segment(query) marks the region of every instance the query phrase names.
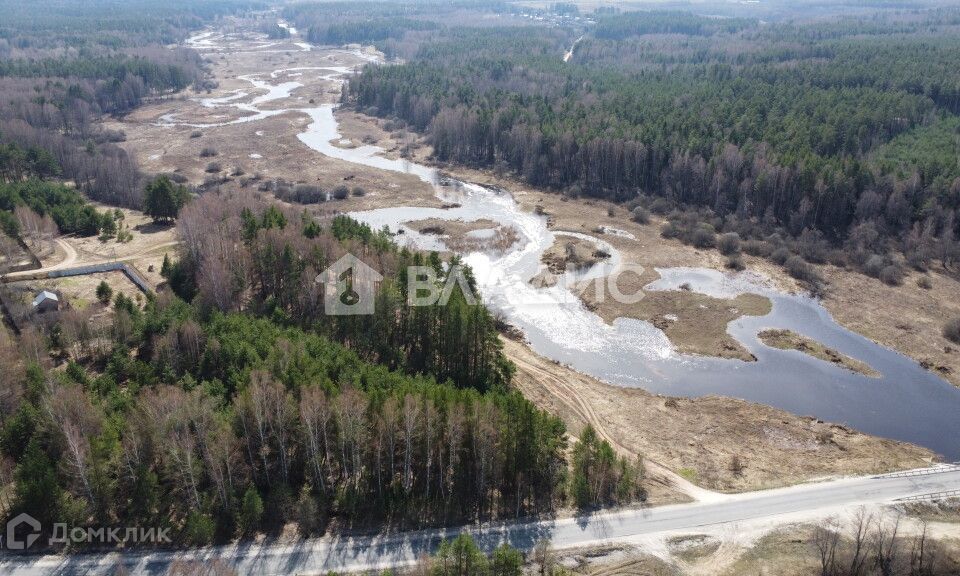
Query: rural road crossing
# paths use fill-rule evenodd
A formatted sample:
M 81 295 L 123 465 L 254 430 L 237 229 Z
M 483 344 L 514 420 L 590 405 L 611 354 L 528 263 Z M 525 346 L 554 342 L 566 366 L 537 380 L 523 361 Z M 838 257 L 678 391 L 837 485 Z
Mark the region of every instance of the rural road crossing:
M 780 517 L 787 521 L 792 515 L 822 511 L 825 516 L 842 507 L 893 502 L 901 498 L 960 489 L 960 466 L 943 466 L 931 473 L 903 474 L 874 477 L 858 477 L 730 496 L 721 501 L 603 512 L 587 516 L 548 521 L 495 524 L 466 528 L 484 549 L 491 549 L 503 541 L 528 552 L 539 540 L 548 539 L 554 548 L 562 549 L 622 542 L 634 537 L 673 531 L 693 531 L 707 526 L 755 520 L 775 521 Z M 211 561 L 217 559 L 234 567 L 241 575 L 302 574 L 355 571 L 411 564 L 422 554 L 432 552 L 443 539 L 455 536 L 461 529 L 429 530 L 368 537 L 327 537 L 287 543 L 245 543 L 176 552 L 146 551 L 78 554 L 69 556 L 0 556 L 0 573 L 13 576 L 88 574 L 112 574 L 120 564 L 133 574 L 164 574 L 175 561 Z

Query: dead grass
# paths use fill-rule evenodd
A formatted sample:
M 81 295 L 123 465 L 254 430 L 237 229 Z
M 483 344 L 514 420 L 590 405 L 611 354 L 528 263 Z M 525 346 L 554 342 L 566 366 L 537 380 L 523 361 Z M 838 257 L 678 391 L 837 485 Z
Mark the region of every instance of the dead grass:
M 881 376 L 867 364 L 826 347 L 818 342 L 789 330 L 775 329 L 760 331 L 758 338 L 766 345 L 783 350 L 796 350 L 821 360 L 835 364 L 851 371 L 871 377 Z
M 470 252 L 485 251 L 494 251 L 503 252 L 512 247 L 519 239 L 519 233 L 511 226 L 503 226 L 491 220 L 485 219 L 471 221 L 455 220 L 444 220 L 436 218 L 431 218 L 407 222 L 406 225 L 424 234 L 431 234 L 439 237 L 448 250 L 461 254 Z M 470 233 L 486 230 L 492 232 L 487 236 L 475 236 Z
M 107 283 L 113 290 L 114 297 L 118 294 L 122 294 L 136 301 L 144 298 L 143 294 L 122 272 L 97 273 L 82 276 L 15 282 L 9 283 L 9 287 L 20 294 L 24 304 L 29 305 L 36 293 L 42 290 L 60 291 L 71 307 L 82 310 L 92 306 L 101 306 L 96 296 L 96 289 L 102 281 Z
M 248 52 L 238 50 L 210 55 L 214 75 L 220 86 L 214 93 L 200 95 L 188 93 L 142 106 L 124 118 L 108 122 L 106 127 L 126 132 L 127 140 L 121 144 L 148 173 L 180 173 L 193 185 L 202 184 L 208 175 L 204 171 L 209 160 L 199 157 L 203 147 L 218 150 L 217 160 L 229 174 L 239 167 L 247 176 L 231 178 L 220 186 L 225 189 L 238 189 L 255 174 L 265 178 L 281 178 L 290 182 L 314 184 L 329 189 L 341 184 L 364 187 L 368 194 L 324 204 L 324 210 L 353 211 L 400 205 L 441 206 L 431 187 L 414 176 L 372 169 L 328 158 L 310 149 L 297 138 L 310 122 L 306 114 L 292 111 L 261 120 L 224 126 L 197 129 L 186 126 L 156 126 L 157 121 L 166 114 L 176 113 L 179 120 L 194 123 L 221 123 L 244 115 L 232 108 L 205 108 L 190 98 L 231 96 L 236 89 L 249 93 L 241 102 L 263 94 L 237 76 L 255 74 L 275 84 L 294 81 L 305 85 L 291 92 L 290 99 L 265 103 L 262 109 L 304 108 L 338 101 L 340 83 L 321 78 L 330 71 L 303 70 L 290 73 L 298 76 L 269 78 L 270 72 L 283 68 L 331 66 L 351 66 L 358 62 L 356 57 L 339 51 L 323 50 L 280 52 Z M 197 138 L 190 137 L 196 130 L 203 134 Z M 376 139 L 383 135 L 371 128 Z
M 701 534 L 699 535 L 689 535 L 673 537 L 668 539 L 667 543 L 672 555 L 684 562 L 689 563 L 697 562 L 713 555 L 721 547 L 721 541 L 706 535 Z
M 796 526 L 772 532 L 762 538 L 752 547 L 746 551 L 726 570 L 722 572 L 723 576 L 757 575 L 762 576 L 807 576 L 818 573 L 820 569 L 815 550 L 809 540 L 813 526 Z
M 926 274 L 932 285 L 931 289 L 920 288 L 916 281 L 922 273 L 911 271 L 900 286 L 891 286 L 857 272 L 828 265 L 812 265 L 828 283 L 822 304 L 841 325 L 908 356 L 954 385 L 960 387 L 960 348 L 942 336 L 944 319 L 960 316 L 960 279 L 935 268 Z M 457 166 L 458 175 L 469 180 L 510 190 L 517 201 L 526 209 L 547 214 L 552 228 L 589 233 L 603 226 L 618 228 L 635 236 L 634 240 L 609 234 L 603 237 L 622 253 L 624 262 L 648 267 L 703 267 L 724 271 L 726 260 L 717 250 L 701 250 L 659 236 L 663 221 L 655 218 L 645 225 L 634 223 L 625 207 L 604 201 L 588 199 L 566 199 L 558 195 L 532 189 L 527 185 L 509 177 L 499 176 L 488 170 L 477 170 Z M 743 254 L 742 259 L 748 269 L 768 276 L 775 288 L 788 293 L 803 292 L 803 287 L 780 267 L 765 259 Z M 430 163 L 428 146 L 416 149 L 417 162 Z M 609 215 L 609 208 L 614 208 L 614 216 Z
M 504 339 L 504 351 L 519 369 L 513 381 L 526 397 L 542 408 L 560 416 L 575 435 L 588 421 L 622 453 L 642 455 L 686 476 L 695 483 L 706 488 L 735 492 L 791 485 L 810 479 L 845 474 L 865 474 L 924 466 L 933 458 L 932 453 L 920 447 L 866 435 L 842 426 L 790 414 L 781 410 L 732 398 L 710 397 L 692 399 L 663 397 L 641 390 L 612 386 L 540 357 L 524 344 Z M 731 459 L 738 455 L 743 465 L 738 473 L 731 470 Z
M 690 291 L 644 291 L 642 299 L 635 303 L 625 303 L 598 292 L 596 283 L 588 283 L 580 295 L 587 306 L 611 324 L 616 318 L 632 318 L 649 322 L 664 332 L 681 353 L 754 361 L 755 357 L 725 330 L 729 323 L 743 316 L 762 316 L 769 313 L 772 305 L 766 297 L 753 294 L 742 294 L 732 299 L 721 299 Z M 620 292 L 624 294 L 634 294 L 659 277 L 654 270 L 646 269 L 643 275 L 627 274 L 621 275 L 618 284 Z
M 554 274 L 561 274 L 569 270 L 588 268 L 610 257 L 610 255 L 600 252 L 592 242 L 578 237 L 558 235 L 552 246 L 545 250 L 541 257 L 541 261 L 546 265 L 548 270 Z

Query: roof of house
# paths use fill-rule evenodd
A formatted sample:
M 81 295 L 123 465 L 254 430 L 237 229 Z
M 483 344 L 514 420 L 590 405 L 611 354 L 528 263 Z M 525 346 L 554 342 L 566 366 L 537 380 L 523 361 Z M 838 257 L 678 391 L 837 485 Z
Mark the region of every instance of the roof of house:
M 33 306 L 37 306 L 45 301 L 49 300 L 55 302 L 59 302 L 58 296 L 50 291 L 44 290 L 39 293 L 33 301 Z

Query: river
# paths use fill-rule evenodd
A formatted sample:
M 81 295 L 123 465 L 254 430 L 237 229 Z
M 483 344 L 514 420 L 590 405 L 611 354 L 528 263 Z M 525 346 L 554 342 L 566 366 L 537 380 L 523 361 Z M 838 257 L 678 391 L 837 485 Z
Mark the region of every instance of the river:
M 610 326 L 583 305 L 564 282 L 538 289 L 528 282 L 541 269 L 540 258 L 559 232 L 549 231 L 545 217 L 521 210 L 509 192 L 464 182 L 441 185 L 435 169 L 405 160 L 387 158 L 379 147 L 368 145 L 345 149 L 330 143 L 342 140 L 332 104 L 304 108 L 289 93 L 301 85 L 296 82 L 270 83 L 294 69 L 280 69 L 267 74 L 242 76 L 254 90 L 267 92 L 245 103 L 246 91 L 200 101 L 205 107 L 233 107 L 249 115 L 219 124 L 189 124 L 201 129 L 239 122 L 250 122 L 289 111 L 309 115 L 310 123 L 298 139 L 316 152 L 343 161 L 387 171 L 411 174 L 432 185 L 439 199 L 457 207 L 446 209 L 403 206 L 351 213 L 353 217 L 376 228 L 403 229 L 402 240 L 420 249 L 439 249 L 436 237 L 420 234 L 403 223 L 426 218 L 476 220 L 484 218 L 515 228 L 521 239 L 506 253 L 475 252 L 463 256 L 475 273 L 485 304 L 523 331 L 535 352 L 610 383 L 678 396 L 721 395 L 735 397 L 850 426 L 866 433 L 917 443 L 954 460 L 960 459 L 960 391 L 908 358 L 839 326 L 815 298 L 779 293 L 760 275 L 748 272 L 734 274 L 705 269 L 658 268 L 661 278 L 646 288 L 654 290 L 674 290 L 687 283 L 692 290 L 717 297 L 731 297 L 748 291 L 770 297 L 773 311 L 762 317 L 743 317 L 730 323 L 727 331 L 757 357 L 756 363 L 679 354 L 663 333 L 648 322 L 620 318 Z M 865 363 L 882 375 L 878 378 L 867 377 L 792 350 L 778 350 L 760 343 L 756 333 L 765 328 L 788 328 Z M 619 265 L 619 254 L 604 238 L 579 235 L 611 254 L 611 259 L 579 274 L 577 280 L 606 276 Z M 341 81 L 350 70 L 334 66 L 321 68 L 330 80 Z M 192 45 L 213 46 L 217 39 L 211 33 L 196 35 Z M 290 100 L 291 106 L 261 110 L 262 103 Z M 176 115 L 165 115 L 158 123 L 176 126 Z

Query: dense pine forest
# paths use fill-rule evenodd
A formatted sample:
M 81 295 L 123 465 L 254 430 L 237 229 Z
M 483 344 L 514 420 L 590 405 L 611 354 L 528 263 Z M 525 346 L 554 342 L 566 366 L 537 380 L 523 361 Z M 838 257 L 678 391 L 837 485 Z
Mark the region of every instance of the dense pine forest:
M 749 251 L 784 263 L 796 254 L 790 273 L 809 277 L 805 262 L 845 264 L 896 284 L 907 265 L 922 269 L 936 262 L 950 268 L 960 256 L 960 166 L 956 114 L 960 113 L 960 77 L 958 73 L 960 11 L 941 8 L 922 10 L 886 10 L 867 19 L 836 16 L 811 22 L 789 18 L 768 22 L 750 18 L 715 18 L 674 11 L 586 14 L 576 22 L 560 19 L 554 25 L 486 27 L 449 26 L 432 32 L 397 31 L 389 41 L 370 37 L 405 58 L 403 65 L 367 66 L 349 85 L 344 101 L 369 114 L 400 119 L 428 136 L 436 160 L 491 168 L 561 194 L 608 199 L 662 215 L 672 222 L 666 234 L 712 246 L 718 233 L 737 233 Z M 561 58 L 580 34 L 584 34 L 568 63 Z M 300 26 L 309 26 L 309 14 L 300 14 Z
M 203 87 L 207 77 L 200 56 L 189 48 L 167 49 L 218 16 L 263 6 L 257 3 L 226 0 L 196 2 L 102 1 L 87 3 L 53 0 L 40 3 L 2 0 L 0 8 L 0 143 L 13 143 L 25 148 L 40 149 L 53 156 L 64 178 L 73 180 L 88 197 L 116 205 L 140 207 L 143 178 L 132 159 L 116 144 L 125 135 L 104 129 L 96 123 L 106 114 L 123 114 L 133 109 L 147 97 L 181 90 L 189 86 Z

